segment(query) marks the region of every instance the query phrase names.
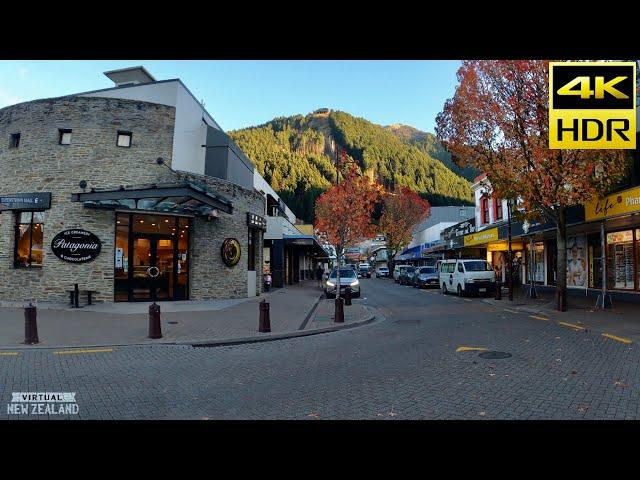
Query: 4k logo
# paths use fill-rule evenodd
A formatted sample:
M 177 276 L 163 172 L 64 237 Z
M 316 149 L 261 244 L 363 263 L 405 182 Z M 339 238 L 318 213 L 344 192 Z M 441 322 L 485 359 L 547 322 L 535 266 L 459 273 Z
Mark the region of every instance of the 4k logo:
M 635 62 L 550 62 L 549 133 L 549 149 L 636 149 L 636 66 Z

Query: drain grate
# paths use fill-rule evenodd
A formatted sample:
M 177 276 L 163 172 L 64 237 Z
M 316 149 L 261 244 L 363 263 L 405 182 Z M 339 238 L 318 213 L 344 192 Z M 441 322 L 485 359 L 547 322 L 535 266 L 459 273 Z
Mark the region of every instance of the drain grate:
M 497 351 L 487 351 L 479 354 L 479 357 L 486 359 L 501 359 L 508 358 L 512 356 L 510 353 Z

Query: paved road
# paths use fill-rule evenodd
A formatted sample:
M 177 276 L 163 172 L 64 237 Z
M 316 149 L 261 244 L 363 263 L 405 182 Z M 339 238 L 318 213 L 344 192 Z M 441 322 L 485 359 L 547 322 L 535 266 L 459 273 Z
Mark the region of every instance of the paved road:
M 640 418 L 640 352 L 636 344 L 627 345 L 594 333 L 559 325 L 555 319 L 544 320 L 483 303 L 480 299 L 464 299 L 400 286 L 387 279 L 362 279 L 365 303 L 380 310 L 386 318 L 367 326 L 329 334 L 258 344 L 198 349 L 186 346 L 158 346 L 124 347 L 96 353 L 56 354 L 51 350 L 29 351 L 0 356 L 0 398 L 3 418 L 178 419 L 561 419 L 592 418 L 617 419 Z M 56 416 L 6 415 L 6 404 L 14 391 L 75 391 L 80 415 Z M 456 351 L 461 347 L 474 347 L 511 353 L 510 358 L 496 360 L 479 358 L 479 351 Z

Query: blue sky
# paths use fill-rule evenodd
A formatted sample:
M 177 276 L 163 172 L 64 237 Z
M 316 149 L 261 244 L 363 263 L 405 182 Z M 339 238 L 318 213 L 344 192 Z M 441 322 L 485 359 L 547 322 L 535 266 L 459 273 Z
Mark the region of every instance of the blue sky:
M 19 102 L 111 87 L 112 83 L 101 73 L 105 71 L 143 64 L 157 80 L 180 78 L 197 98 L 203 100 L 208 111 L 226 131 L 264 123 L 274 117 L 308 113 L 318 108 L 325 107 L 345 111 L 383 125 L 398 123 L 410 125 L 422 130 L 433 132 L 436 114 L 440 112 L 445 100 L 453 96 L 456 83 L 455 73 L 460 61 L 182 61 L 148 61 L 144 60 L 108 61 L 0 61 L 0 108 Z

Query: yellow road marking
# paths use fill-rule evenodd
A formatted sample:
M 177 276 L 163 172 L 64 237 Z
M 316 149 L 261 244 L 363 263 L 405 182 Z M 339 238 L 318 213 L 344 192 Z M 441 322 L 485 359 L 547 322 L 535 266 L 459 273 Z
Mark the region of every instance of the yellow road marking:
M 504 308 L 504 310 L 509 312 L 512 313 L 520 313 L 519 311 L 513 310 L 506 308 Z
M 17 352 L 0 352 L 0 356 L 16 356 L 20 354 Z
M 481 347 L 473 347 L 461 346 L 456 349 L 456 352 L 475 351 L 485 351 L 488 349 Z
M 577 325 L 569 323 L 563 322 L 558 322 L 559 325 L 562 325 L 571 328 L 575 330 L 583 330 L 584 328 L 584 327 Z
M 602 333 L 602 336 L 627 344 L 629 344 L 633 343 L 632 340 L 606 333 Z
M 550 319 L 548 318 L 535 315 L 529 315 L 530 318 L 541 320 L 545 320 L 546 321 Z
M 110 349 L 104 348 L 106 349 L 82 349 L 70 350 L 56 351 L 52 352 L 56 355 L 75 354 L 89 353 L 93 353 L 112 352 L 113 350 L 114 349 Z

